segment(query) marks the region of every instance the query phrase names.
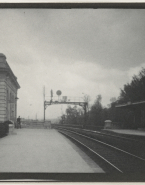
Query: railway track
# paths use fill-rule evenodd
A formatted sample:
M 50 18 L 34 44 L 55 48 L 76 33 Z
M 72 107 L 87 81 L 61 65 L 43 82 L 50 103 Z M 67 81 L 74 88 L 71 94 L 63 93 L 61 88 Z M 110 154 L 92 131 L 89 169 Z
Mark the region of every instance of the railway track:
M 60 127 L 56 129 L 63 134 L 68 137 L 75 142 L 88 153 L 93 159 L 96 162 L 103 168 L 105 172 L 110 173 L 114 172 L 125 173 L 133 173 L 135 172 L 140 173 L 144 173 L 145 171 L 145 158 L 143 158 L 139 156 L 122 149 L 109 144 L 105 142 L 99 140 L 95 138 L 88 136 L 89 135 L 79 133 L 75 131 L 69 130 L 71 129 L 61 128 Z
M 57 128 L 68 128 L 66 129 L 81 131 L 81 132 L 84 131 L 90 133 L 94 133 L 92 134 L 98 135 L 112 137 L 125 140 L 128 141 L 143 142 L 141 140 L 135 139 L 131 137 L 120 136 L 117 134 L 118 135 L 103 132 L 101 131 L 96 131 L 85 129 L 78 128 L 72 127 L 57 126 Z
M 92 138 L 96 139 L 100 141 L 102 141 L 115 147 L 117 147 L 130 153 L 134 153 L 132 154 L 137 155 L 141 158 L 145 158 L 145 140 L 130 138 L 122 136 L 112 134 L 104 133 L 100 131 L 95 131 L 84 129 L 68 127 L 57 126 L 56 128 L 64 128 L 71 131 L 74 131 L 80 134 L 83 134 Z

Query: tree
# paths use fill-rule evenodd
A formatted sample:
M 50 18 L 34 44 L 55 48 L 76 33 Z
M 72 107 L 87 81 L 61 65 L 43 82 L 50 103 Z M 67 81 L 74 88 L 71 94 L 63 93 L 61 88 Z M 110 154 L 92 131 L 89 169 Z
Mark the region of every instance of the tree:
M 65 124 L 66 123 L 65 120 L 65 116 L 64 113 L 61 117 L 60 124 Z
M 66 122 L 69 124 L 77 124 L 77 119 L 79 116 L 79 111 L 77 110 L 77 106 L 71 107 L 72 106 L 68 106 L 66 110 L 66 114 L 67 114 L 66 118 Z
M 110 102 L 113 103 L 117 101 L 116 97 L 112 97 L 111 99 L 110 97 Z
M 94 125 L 101 126 L 103 122 L 102 115 L 103 111 L 102 113 L 103 110 L 101 102 L 102 98 L 101 94 L 100 96 L 99 94 L 96 98 L 95 102 L 94 103 L 91 108 L 90 113 L 89 123 Z
M 84 102 L 88 103 L 87 104 L 87 112 L 89 112 L 89 108 L 90 96 L 86 94 L 85 94 L 83 98 Z
M 118 102 L 120 103 L 124 103 L 131 102 L 141 101 L 145 100 L 145 68 L 141 68 L 143 69 L 140 71 L 138 75 L 134 75 L 131 82 L 126 84 L 125 84 L 123 89 L 121 89 L 119 100 Z
M 134 75 L 132 78 L 131 82 L 124 85 L 123 89 L 121 89 L 120 96 L 118 99 L 118 103 L 116 104 L 128 103 L 128 102 L 132 103 L 133 102 L 144 101 L 145 99 L 145 68 L 142 68 L 138 75 Z M 133 120 L 135 112 L 133 110 L 127 109 L 117 109 L 116 111 L 115 118 L 116 120 L 121 121 L 123 122 L 126 128 L 134 128 L 137 126 L 133 124 L 134 122 L 134 120 Z

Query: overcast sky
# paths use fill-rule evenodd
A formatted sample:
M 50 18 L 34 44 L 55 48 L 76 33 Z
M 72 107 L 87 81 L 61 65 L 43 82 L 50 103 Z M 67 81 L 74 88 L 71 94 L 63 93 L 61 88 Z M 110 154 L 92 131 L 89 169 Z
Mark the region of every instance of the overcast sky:
M 16 76 L 21 87 L 18 92 L 18 115 L 27 118 L 35 118 L 37 113 L 37 118 L 43 118 L 43 86 L 45 86 L 47 96 L 52 88 L 55 95 L 57 90 L 61 90 L 63 96 L 72 96 L 81 97 L 85 94 L 90 95 L 92 104 L 98 94 L 102 94 L 102 104 L 105 106 L 110 103 L 110 98 L 119 96 L 120 92 L 120 88 L 131 80 L 133 74 L 137 74 L 145 64 L 145 10 L 137 9 L 103 9 L 36 9 L 0 9 L 0 52 L 6 55 L 8 63 Z M 54 118 L 59 116 L 65 112 L 64 106 L 53 105 L 47 108 L 46 113 L 46 118 Z

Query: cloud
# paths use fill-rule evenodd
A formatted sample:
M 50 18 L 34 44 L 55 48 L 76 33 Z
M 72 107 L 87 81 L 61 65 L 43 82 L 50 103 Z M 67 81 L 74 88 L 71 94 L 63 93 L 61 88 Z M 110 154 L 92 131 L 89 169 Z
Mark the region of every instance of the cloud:
M 139 70 L 144 61 L 145 56 L 144 52 L 145 48 L 144 37 L 145 27 L 144 20 L 145 10 L 124 10 L 82 9 L 65 10 L 41 9 L 0 9 L 0 23 L 1 27 L 0 32 L 1 45 L 0 48 L 1 52 L 5 54 L 8 62 L 14 73 L 18 78 L 21 88 L 18 92 L 19 97 L 18 106 L 18 112 L 24 116 L 33 115 L 33 117 L 38 113 L 39 117 L 43 117 L 43 86 L 45 85 L 48 95 L 52 88 L 55 92 L 59 89 L 63 91 L 63 95 L 72 96 L 82 96 L 83 93 L 90 95 L 92 103 L 98 94 L 102 95 L 102 101 L 103 105 L 107 105 L 112 97 L 118 97 L 120 89 L 124 84 L 130 80 L 131 76 Z M 49 110 L 53 116 L 60 115 L 59 106 L 55 109 L 53 105 Z M 34 106 L 29 106 L 31 104 Z
M 118 70 L 107 71 L 100 66 L 96 66 L 95 64 L 91 64 L 80 62 L 80 64 L 78 67 L 78 62 L 71 66 L 57 60 L 52 63 L 43 63 L 39 61 L 34 65 L 32 64 L 27 66 L 22 64 L 16 67 L 17 75 L 19 76 L 18 80 L 21 86 L 18 94 L 19 98 L 19 107 L 21 107 L 19 110 L 25 117 L 28 113 L 33 112 L 33 118 L 38 111 L 42 119 L 43 111 L 43 87 L 45 84 L 46 90 L 46 95 L 50 97 L 50 90 L 53 89 L 54 93 L 54 97 L 57 90 L 61 90 L 63 96 L 70 96 L 83 97 L 83 93 L 90 95 L 91 99 L 91 104 L 93 103 L 97 95 L 101 94 L 103 99 L 102 101 L 103 105 L 108 105 L 110 98 L 115 96 L 119 94 L 119 90 L 115 83 L 111 81 L 112 78 L 117 79 L 123 77 L 123 73 Z M 51 116 L 55 117 L 59 113 L 57 105 L 57 112 L 53 105 L 52 110 Z M 30 104 L 34 105 L 31 107 L 28 105 Z M 21 72 L 25 70 L 25 74 Z M 33 106 L 33 111 L 31 110 Z M 22 108 L 25 107 L 25 109 Z
M 44 58 L 48 56 L 50 57 L 63 58 L 67 62 L 72 58 L 79 61 L 91 62 L 102 65 L 106 68 L 117 68 L 128 69 L 132 65 L 135 67 L 139 63 L 143 63 L 145 45 L 143 40 L 145 28 L 143 21 L 145 12 L 144 10 L 88 10 L 54 10 L 48 9 L 40 10 L 42 9 L 32 10 L 21 10 L 8 10 L 10 11 L 1 10 L 1 23 L 2 27 L 0 33 L 2 36 L 1 42 L 8 47 L 6 54 L 10 51 L 14 53 L 17 51 L 17 55 L 24 57 L 30 62 L 32 61 L 30 56 L 38 54 Z M 7 20 L 4 18 L 7 17 Z

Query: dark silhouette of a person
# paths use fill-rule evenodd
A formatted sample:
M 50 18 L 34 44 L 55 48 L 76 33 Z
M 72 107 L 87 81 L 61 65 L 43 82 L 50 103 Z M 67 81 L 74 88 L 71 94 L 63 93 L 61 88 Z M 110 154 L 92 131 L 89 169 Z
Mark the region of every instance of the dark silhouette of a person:
M 18 127 L 21 128 L 21 120 L 20 115 L 17 119 L 17 125 L 18 123 L 17 129 Z

